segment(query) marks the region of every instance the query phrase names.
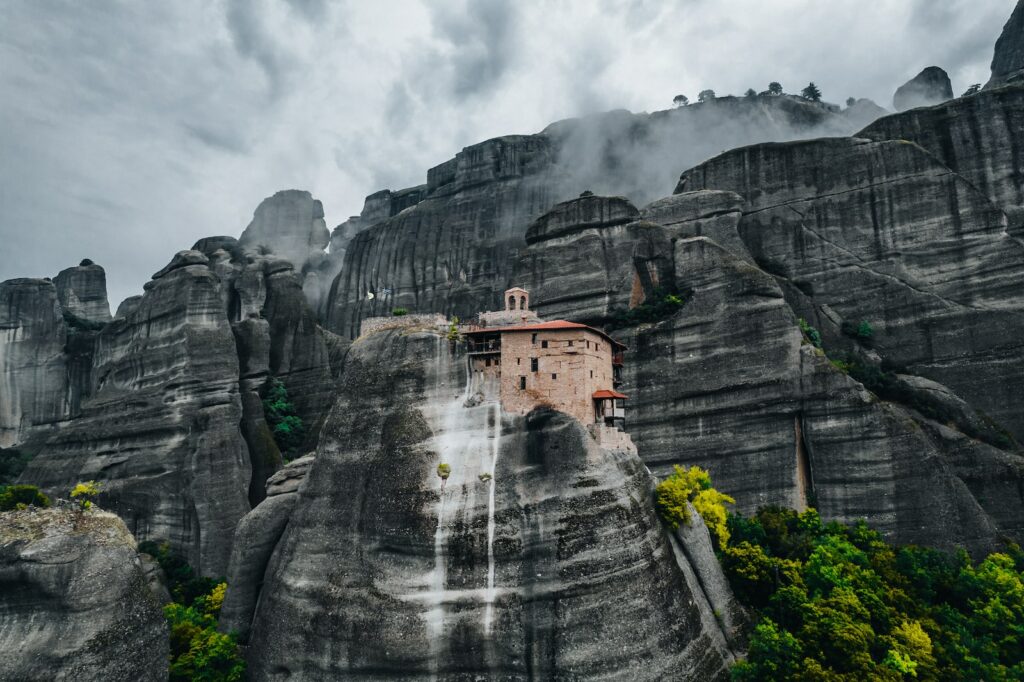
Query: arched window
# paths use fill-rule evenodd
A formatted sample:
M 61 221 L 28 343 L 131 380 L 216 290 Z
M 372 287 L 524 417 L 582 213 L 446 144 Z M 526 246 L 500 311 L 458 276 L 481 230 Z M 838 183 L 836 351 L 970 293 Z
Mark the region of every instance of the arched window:
M 515 301 L 515 297 L 514 295 L 510 295 L 508 301 L 508 309 L 511 310 L 515 310 L 516 306 Z
M 527 300 L 525 296 L 520 297 L 520 309 L 522 310 L 526 310 L 527 306 Z

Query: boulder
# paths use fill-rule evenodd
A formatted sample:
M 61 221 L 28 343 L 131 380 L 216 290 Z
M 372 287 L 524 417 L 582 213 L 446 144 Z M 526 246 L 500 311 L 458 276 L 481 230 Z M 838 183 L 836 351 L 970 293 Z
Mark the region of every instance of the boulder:
M 991 67 L 991 77 L 985 87 L 992 88 L 1012 83 L 1018 83 L 1024 80 L 1024 0 L 1019 0 L 996 42 Z
M 909 109 L 937 104 L 947 101 L 953 98 L 951 83 L 947 73 L 938 66 L 930 66 L 923 69 L 920 73 L 897 89 L 893 98 L 893 105 L 896 110 L 901 112 Z
M 95 508 L 84 512 L 68 505 L 44 510 L 33 508 L 0 514 L 0 642 L 0 669 L 5 680 L 57 680 L 164 681 L 168 676 L 169 634 L 160 603 L 151 592 L 132 536 L 118 516 Z

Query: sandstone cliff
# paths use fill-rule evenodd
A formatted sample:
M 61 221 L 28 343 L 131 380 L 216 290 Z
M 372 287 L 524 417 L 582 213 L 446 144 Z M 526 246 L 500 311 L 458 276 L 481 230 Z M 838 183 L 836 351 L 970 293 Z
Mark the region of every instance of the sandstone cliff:
M 1001 34 L 996 43 L 991 68 L 991 77 L 985 88 L 995 87 L 1024 79 L 1024 2 L 1018 0 L 1016 7 L 1005 25 Z
M 264 504 L 279 505 L 256 521 L 262 505 L 243 523 L 236 547 L 223 628 L 245 629 L 250 613 L 249 674 L 257 680 L 299 675 L 307 679 L 387 677 L 460 679 L 474 676 L 615 679 L 721 679 L 732 656 L 726 636 L 707 607 L 705 617 L 694 601 L 708 602 L 693 568 L 682 569 L 651 507 L 651 479 L 635 455 L 601 450 L 577 422 L 557 413 L 538 411 L 525 418 L 509 418 L 492 403 L 467 407 L 465 363 L 437 333 L 390 330 L 359 339 L 346 362 L 342 394 L 326 423 L 315 459 L 297 493 L 270 496 Z M 451 475 L 443 487 L 435 471 L 440 461 L 451 465 Z M 264 572 L 251 570 L 265 561 L 267 544 L 280 532 Z
M 150 592 L 134 539 L 117 516 L 95 509 L 85 512 L 66 506 L 43 510 L 34 508 L 0 514 L 0 642 L 0 677 L 6 680 L 39 681 L 61 680 L 160 681 L 168 679 L 168 633 L 161 606 Z

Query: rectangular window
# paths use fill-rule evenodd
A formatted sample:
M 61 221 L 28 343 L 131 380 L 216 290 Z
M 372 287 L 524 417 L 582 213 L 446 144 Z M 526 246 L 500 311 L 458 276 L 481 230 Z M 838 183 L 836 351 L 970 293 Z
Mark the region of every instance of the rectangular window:
M 590 370 L 590 378 L 592 378 L 594 377 L 594 373 L 593 370 Z
M 531 358 L 531 371 L 536 372 L 538 371 L 538 359 L 536 358 Z
M 552 373 L 551 378 L 552 376 L 552 380 L 557 380 L 557 373 Z
M 491 365 L 491 360 L 490 358 L 486 358 L 485 361 L 485 366 L 490 367 Z
M 542 348 L 548 348 L 548 342 L 549 341 L 545 340 L 541 342 Z
M 500 365 L 500 357 L 494 359 L 494 363 L 496 366 Z
M 519 382 L 519 386 L 520 390 L 525 390 L 526 386 L 526 377 L 524 376 L 520 376 Z
M 533 333 L 531 337 L 531 343 L 535 345 L 537 341 L 537 333 Z
M 599 345 L 595 343 L 594 351 L 599 351 Z
M 521 363 L 521 358 L 517 358 L 517 365 L 520 365 Z
M 571 347 L 573 347 L 574 343 L 573 339 L 568 341 L 568 346 Z

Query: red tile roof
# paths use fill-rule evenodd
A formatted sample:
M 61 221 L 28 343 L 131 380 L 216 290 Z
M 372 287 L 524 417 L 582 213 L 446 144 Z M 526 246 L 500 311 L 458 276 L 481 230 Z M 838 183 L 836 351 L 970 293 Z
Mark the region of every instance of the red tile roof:
M 609 390 L 608 389 L 595 391 L 593 395 L 593 399 L 608 399 L 612 398 L 623 399 L 627 399 L 627 396 L 623 394 L 613 390 Z
M 617 341 L 601 330 L 584 324 L 561 320 L 555 320 L 546 322 L 521 325 L 516 325 L 488 328 L 480 328 L 467 332 L 468 335 L 501 332 L 529 332 L 574 329 L 582 329 L 591 331 L 600 335 L 616 346 L 625 349 L 626 345 Z

